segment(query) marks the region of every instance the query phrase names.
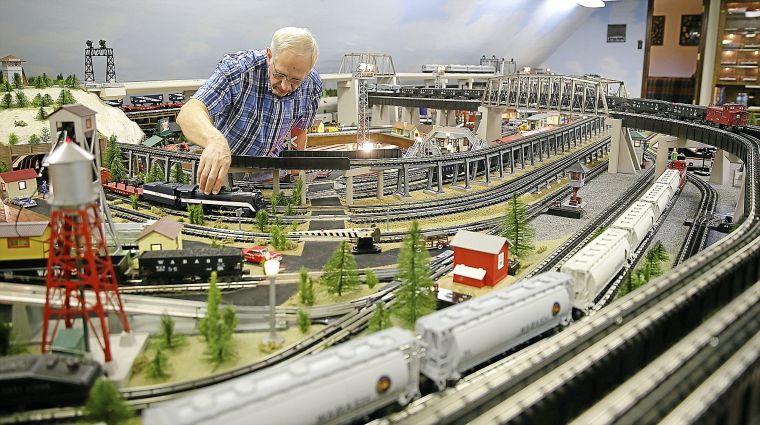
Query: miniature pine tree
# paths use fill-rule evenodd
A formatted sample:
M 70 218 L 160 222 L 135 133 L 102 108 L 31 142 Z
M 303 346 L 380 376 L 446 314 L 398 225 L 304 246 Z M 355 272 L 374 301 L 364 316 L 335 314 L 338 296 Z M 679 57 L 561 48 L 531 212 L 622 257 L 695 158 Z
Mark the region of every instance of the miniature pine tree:
M 121 155 L 115 155 L 109 167 L 111 172 L 112 180 L 115 182 L 121 182 L 126 178 L 127 174 L 127 170 L 122 160 Z
M 34 134 L 32 134 L 29 138 L 28 140 L 28 144 L 33 145 L 38 144 L 40 143 L 40 139 L 38 135 Z
M 163 314 L 161 317 L 161 333 L 160 338 L 161 342 L 161 346 L 165 348 L 172 349 L 176 348 L 182 340 L 181 336 L 175 334 L 175 324 L 173 318 L 167 314 Z
M 16 73 L 14 73 L 13 80 L 13 85 L 15 89 L 19 89 L 19 90 L 24 88 L 23 81 L 20 74 Z
M 185 175 L 182 169 L 182 167 L 180 163 L 176 163 L 172 168 L 172 177 L 171 181 L 177 183 L 185 183 Z
M 666 250 L 659 240 L 653 247 L 649 249 L 645 255 L 642 267 L 642 271 L 645 282 L 649 282 L 653 278 L 659 276 L 663 273 L 663 263 L 669 260 L 669 256 Z
M 40 107 L 42 105 L 43 99 L 42 95 L 39 93 L 38 92 L 34 98 L 33 98 L 32 102 L 32 106 L 36 107 Z
M 267 212 L 263 209 L 260 209 L 256 214 L 255 219 L 256 225 L 258 229 L 262 232 L 264 232 L 266 227 L 268 224 L 269 220 Z
M 43 121 L 47 118 L 47 114 L 45 112 L 44 108 L 41 106 L 39 106 L 39 109 L 35 117 L 35 119 L 39 121 Z
M 328 292 L 340 296 L 344 293 L 354 289 L 359 284 L 358 269 L 354 256 L 351 252 L 349 243 L 346 241 L 342 241 L 336 250 L 328 260 L 323 269 L 323 274 L 321 278 L 322 284 L 326 287 Z
M 19 108 L 23 108 L 28 107 L 30 103 L 28 99 L 25 94 L 21 91 L 17 91 L 16 94 L 16 103 Z
M 148 174 L 146 177 L 146 183 L 155 182 L 159 182 L 164 181 L 164 172 L 161 166 L 155 161 L 151 166 Z
M 50 94 L 45 94 L 42 98 L 42 103 L 41 105 L 46 107 L 54 104 L 54 101 Z
M 45 73 L 44 72 L 41 78 L 43 82 L 44 88 L 51 87 L 52 85 L 52 81 L 50 77 Z
M 230 359 L 234 353 L 234 348 L 232 342 L 232 335 L 238 323 L 238 319 L 234 310 L 231 306 L 227 306 L 222 314 L 221 320 L 210 326 L 216 330 L 211 334 L 211 338 L 208 342 L 207 354 L 210 361 L 217 367 L 224 362 Z
M 4 161 L 0 161 L 0 173 L 3 173 L 8 171 L 8 167 L 7 165 Z
M 9 81 L 5 81 L 3 84 L 3 91 L 6 92 L 10 92 L 14 89 L 13 88 Z
M 299 289 L 298 293 L 300 302 L 305 305 L 311 306 L 315 303 L 315 298 L 313 288 L 313 281 L 309 275 L 305 267 L 301 267 L 299 274 L 300 279 L 298 289 Z
M 368 324 L 368 328 L 369 332 L 373 333 L 381 330 L 386 329 L 392 326 L 390 312 L 382 301 L 377 301 L 375 304 L 375 309 L 372 316 L 370 318 Z
M 401 282 L 393 309 L 394 315 L 402 320 L 407 327 L 413 328 L 417 319 L 436 310 L 436 297 L 433 291 L 433 283 L 429 266 L 429 255 L 422 238 L 418 223 L 414 221 L 410 229 L 404 237 L 398 259 L 398 278 Z
M 115 135 L 112 135 L 108 140 L 106 144 L 105 151 L 103 157 L 102 163 L 103 163 L 105 167 L 110 167 L 111 162 L 112 162 L 117 144 L 117 140 Z
M 215 338 L 218 329 L 216 325 L 218 324 L 220 317 L 219 306 L 221 302 L 221 292 L 217 286 L 217 274 L 214 270 L 211 274 L 209 281 L 209 286 L 207 298 L 207 310 L 205 316 L 199 321 L 199 328 L 201 335 L 203 335 L 207 343 Z
M 308 332 L 311 325 L 311 321 L 309 316 L 307 312 L 300 308 L 297 313 L 297 325 L 300 331 L 304 334 Z
M 12 146 L 18 144 L 18 136 L 14 133 L 9 134 L 8 145 Z
M 85 415 L 89 420 L 96 422 L 103 422 L 109 425 L 113 425 L 121 423 L 134 417 L 134 412 L 131 407 L 127 405 L 114 383 L 105 378 L 100 378 L 95 383 L 89 393 L 88 399 L 84 409 Z
M 378 279 L 376 275 L 372 270 L 368 269 L 365 273 L 365 282 L 369 289 L 373 289 L 377 284 L 378 283 Z
M 295 182 L 294 187 L 292 191 L 290 200 L 293 205 L 301 205 L 301 199 L 304 188 L 304 183 L 303 178 L 299 175 Z
M 11 94 L 9 93 L 5 93 L 2 100 L 2 104 L 3 108 L 8 109 L 12 107 L 13 105 L 13 99 Z
M 48 143 L 50 139 L 50 132 L 48 128 L 47 127 L 43 127 L 41 131 L 40 139 L 41 143 Z
M 270 242 L 274 248 L 280 250 L 288 248 L 288 240 L 281 225 L 277 224 L 270 226 Z
M 163 348 L 159 345 L 156 349 L 154 356 L 148 364 L 147 370 L 147 374 L 150 378 L 163 380 L 169 377 L 168 368 L 168 359 L 166 355 L 163 351 Z
M 535 233 L 534 229 L 529 225 L 527 215 L 526 206 L 515 193 L 512 197 L 507 206 L 507 213 L 501 224 L 501 236 L 505 237 L 511 241 L 509 248 L 510 254 L 518 258 L 522 258 L 533 250 L 532 239 Z
M 45 82 L 42 76 L 40 76 L 34 79 L 34 84 L 33 84 L 35 88 L 40 89 L 45 88 Z
M 139 204 L 138 206 L 139 198 L 137 195 L 131 195 L 130 198 L 130 203 L 133 210 L 138 210 Z
M 286 205 L 285 214 L 285 216 L 292 216 L 293 214 L 293 207 L 292 203 L 288 201 Z

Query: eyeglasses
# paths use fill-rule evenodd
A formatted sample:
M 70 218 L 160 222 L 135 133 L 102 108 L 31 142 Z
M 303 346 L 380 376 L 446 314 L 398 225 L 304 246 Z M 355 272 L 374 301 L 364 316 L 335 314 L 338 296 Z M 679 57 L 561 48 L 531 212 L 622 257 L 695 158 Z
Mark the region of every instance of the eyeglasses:
M 290 77 L 282 73 L 278 72 L 274 66 L 274 62 L 272 65 L 272 70 L 271 75 L 276 79 L 282 81 L 284 81 L 294 86 L 299 86 L 303 81 L 299 79 Z

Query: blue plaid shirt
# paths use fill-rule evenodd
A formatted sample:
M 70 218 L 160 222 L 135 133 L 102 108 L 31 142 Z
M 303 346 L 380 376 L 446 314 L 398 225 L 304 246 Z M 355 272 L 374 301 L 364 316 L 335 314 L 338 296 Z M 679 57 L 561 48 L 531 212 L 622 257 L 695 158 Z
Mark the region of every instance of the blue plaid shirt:
M 285 140 L 294 128 L 305 129 L 309 128 L 316 113 L 322 92 L 322 83 L 317 72 L 313 68 L 295 92 L 279 98 L 272 92 L 269 74 L 269 68 L 266 62 L 266 51 L 249 50 L 227 55 L 222 59 L 213 74 L 199 89 L 193 97 L 204 103 L 208 109 L 215 126 L 227 139 L 233 155 L 276 156 L 285 148 Z

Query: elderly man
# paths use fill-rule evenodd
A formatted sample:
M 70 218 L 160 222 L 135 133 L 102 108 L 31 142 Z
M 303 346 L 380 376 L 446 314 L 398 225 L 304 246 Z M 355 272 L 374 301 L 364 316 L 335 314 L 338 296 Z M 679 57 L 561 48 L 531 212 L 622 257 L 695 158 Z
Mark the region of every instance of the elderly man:
M 198 188 L 205 193 L 218 193 L 226 179 L 232 152 L 239 155 L 276 156 L 284 149 L 287 137 L 296 136 L 297 148 L 302 151 L 306 144 L 306 132 L 316 114 L 322 91 L 322 85 L 319 75 L 313 68 L 318 56 L 318 45 L 308 29 L 287 27 L 275 32 L 269 48 L 259 51 L 252 50 L 238 52 L 224 57 L 212 75 L 180 111 L 177 121 L 188 140 L 204 147 L 197 173 Z

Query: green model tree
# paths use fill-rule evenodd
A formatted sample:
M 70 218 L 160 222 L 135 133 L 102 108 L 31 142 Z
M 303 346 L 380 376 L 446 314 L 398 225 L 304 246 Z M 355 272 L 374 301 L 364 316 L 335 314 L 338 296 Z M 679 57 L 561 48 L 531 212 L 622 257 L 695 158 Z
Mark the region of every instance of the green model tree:
M 299 279 L 298 292 L 299 300 L 302 304 L 310 306 L 314 304 L 315 300 L 315 296 L 313 288 L 313 279 L 308 275 L 308 271 L 305 267 L 301 267 L 299 273 Z
M 653 247 L 649 249 L 645 255 L 643 263 L 641 266 L 641 271 L 645 282 L 647 283 L 652 279 L 663 274 L 663 266 L 665 262 L 669 261 L 670 258 L 665 248 L 659 240 Z
M 17 107 L 21 108 L 25 108 L 30 106 L 30 103 L 26 95 L 26 94 L 21 91 L 17 91 L 16 94 L 16 103 Z
M 155 161 L 151 166 L 148 174 L 145 181 L 146 183 L 155 182 L 160 182 L 164 181 L 164 171 L 160 165 Z
M 14 73 L 13 80 L 13 84 L 14 88 L 20 90 L 24 88 L 23 81 L 20 74 L 16 73 Z
M 2 90 L 5 92 L 11 92 L 13 91 L 13 87 L 10 83 L 9 81 L 5 81 L 2 85 Z
M 175 323 L 172 317 L 167 314 L 163 314 L 161 317 L 161 332 L 160 337 L 161 347 L 172 350 L 181 345 L 184 341 L 184 337 L 175 333 Z
M 368 288 L 373 289 L 378 283 L 378 279 L 375 273 L 371 269 L 367 269 L 365 273 L 365 282 L 368 287 Z
M 40 139 L 38 135 L 34 134 L 31 134 L 28 140 L 28 144 L 33 145 L 39 144 L 40 143 Z
M 268 214 L 267 214 L 266 210 L 262 209 L 260 209 L 256 214 L 255 219 L 256 225 L 258 229 L 262 232 L 264 232 L 269 222 Z
M 398 278 L 401 282 L 393 308 L 393 314 L 397 317 L 409 328 L 413 328 L 418 318 L 435 311 L 436 305 L 436 297 L 433 291 L 433 282 L 429 265 L 429 255 L 424 243 L 418 223 L 414 221 L 410 229 L 404 237 L 398 259 Z
M 70 90 L 66 89 L 61 90 L 61 91 L 59 96 L 57 102 L 60 105 L 64 105 L 76 103 L 76 101 Z
M 392 326 L 391 317 L 390 311 L 386 308 L 385 303 L 381 301 L 377 301 L 375 304 L 375 309 L 372 315 L 369 320 L 368 325 L 368 329 L 370 333 L 373 333 L 381 330 L 386 329 Z
M 55 102 L 54 101 L 50 94 L 44 94 L 43 98 L 42 96 L 42 101 L 41 106 L 47 107 L 50 106 L 54 105 Z
M 163 347 L 159 344 L 156 348 L 155 354 L 148 364 L 147 369 L 147 376 L 153 379 L 157 379 L 164 380 L 170 376 L 169 372 L 169 368 L 168 359 L 166 355 L 163 351 Z
M 116 135 L 111 135 L 106 143 L 106 145 L 102 160 L 102 164 L 108 168 L 113 160 L 115 150 L 117 146 L 117 139 Z
M 136 195 L 131 195 L 130 198 L 130 204 L 133 210 L 138 210 L 139 204 L 139 197 Z
M 70 75 L 66 78 L 65 82 L 66 86 L 70 88 L 75 89 L 79 88 L 79 81 L 76 75 Z
M 128 171 L 122 159 L 121 149 L 117 145 L 116 151 L 110 164 L 109 168 L 111 172 L 111 176 L 113 181 L 117 182 L 121 182 L 128 176 Z
M 187 204 L 188 217 L 191 224 L 202 225 L 205 223 L 203 208 L 200 204 Z
M 115 425 L 123 423 L 133 418 L 135 414 L 131 407 L 127 405 L 115 385 L 109 380 L 105 378 L 100 378 L 93 386 L 89 393 L 89 397 L 84 410 L 85 416 L 90 420 L 94 422 L 103 422 L 109 425 Z
M 351 252 L 350 245 L 347 241 L 342 241 L 324 266 L 321 281 L 329 293 L 341 296 L 346 292 L 350 291 L 356 288 L 359 284 L 358 268 L 354 257 Z
M 294 187 L 291 193 L 291 204 L 296 205 L 301 205 L 301 199 L 304 188 L 304 182 L 302 176 L 299 175 L 295 182 Z
M 3 108 L 8 109 L 12 107 L 13 105 L 13 98 L 11 94 L 12 93 L 5 93 L 5 94 L 2 99 L 2 104 Z
M 209 341 L 207 353 L 209 360 L 217 367 L 234 356 L 234 348 L 232 336 L 238 323 L 238 319 L 234 310 L 231 306 L 227 306 L 223 311 L 221 321 L 214 326 L 216 329 L 212 334 L 211 340 Z
M 172 168 L 172 176 L 171 181 L 177 183 L 186 183 L 189 181 L 188 176 L 186 176 L 182 169 L 182 167 L 180 163 L 175 163 L 175 164 Z
M 285 216 L 289 216 L 287 217 L 293 216 L 294 213 L 293 209 L 293 205 L 289 200 L 286 205 L 285 212 L 284 211 Z
M 40 121 L 44 121 L 47 117 L 47 115 L 44 109 L 45 108 L 41 106 L 40 105 L 37 113 L 35 117 L 36 120 Z
M 8 145 L 12 146 L 18 144 L 19 140 L 17 135 L 14 133 L 10 133 L 8 141 Z
M 525 205 L 515 193 L 507 204 L 507 212 L 501 224 L 500 234 L 511 241 L 509 248 L 510 254 L 518 258 L 523 258 L 533 250 L 532 239 L 535 233 L 534 229 L 529 224 Z
M 300 331 L 305 334 L 309 331 L 311 324 L 311 320 L 307 312 L 303 309 L 299 309 L 297 313 L 297 325 Z
M 45 88 L 45 84 L 44 80 L 40 75 L 39 77 L 35 77 L 31 78 L 30 79 L 29 83 L 38 89 L 42 89 Z
M 49 127 L 42 127 L 41 132 L 40 139 L 41 143 L 49 143 L 50 139 L 50 132 L 48 128 Z
M 0 173 L 3 173 L 8 171 L 8 167 L 7 165 L 4 161 L 0 161 Z
M 641 286 L 646 283 L 643 276 L 641 270 L 637 269 L 635 270 L 631 270 L 625 275 L 620 287 L 618 294 L 618 298 L 624 296 L 629 293 L 632 292 Z
M 39 107 L 42 105 L 43 99 L 42 94 L 38 93 L 37 93 L 33 99 L 31 103 L 33 107 Z
M 285 250 L 290 248 L 290 242 L 285 233 L 283 228 L 281 224 L 275 224 L 270 227 L 270 242 L 275 249 L 280 250 Z
M 211 340 L 215 332 L 217 332 L 217 326 L 221 318 L 219 310 L 219 307 L 221 303 L 221 292 L 217 286 L 218 275 L 215 271 L 211 273 L 209 281 L 209 287 L 207 295 L 207 310 L 205 315 L 199 322 L 199 331 L 208 343 Z

